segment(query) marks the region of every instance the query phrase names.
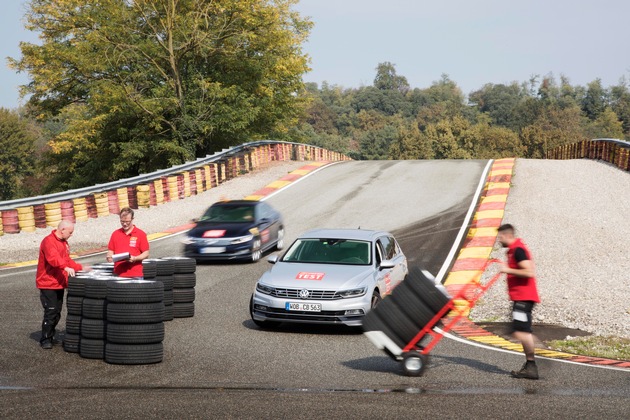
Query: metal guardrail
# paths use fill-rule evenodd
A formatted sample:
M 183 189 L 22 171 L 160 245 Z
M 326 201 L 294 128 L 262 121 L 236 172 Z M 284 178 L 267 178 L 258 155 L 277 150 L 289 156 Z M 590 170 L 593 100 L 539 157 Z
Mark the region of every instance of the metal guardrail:
M 604 161 L 614 165 L 623 170 L 630 171 L 630 142 L 624 140 L 608 138 L 597 138 L 599 139 L 586 140 L 570 144 L 562 145 L 547 151 L 545 157 L 549 159 L 563 160 L 568 159 L 582 159 L 584 158 Z
M 621 139 L 605 138 L 599 138 L 595 139 L 592 139 L 592 141 L 599 142 L 606 142 L 613 143 L 625 148 L 630 148 L 630 141 L 620 140 Z
M 119 188 L 131 186 L 148 182 L 161 177 L 167 176 L 203 166 L 206 164 L 218 161 L 224 158 L 227 158 L 253 147 L 277 144 L 305 145 L 301 143 L 269 140 L 261 140 L 259 141 L 251 142 L 229 148 L 205 157 L 179 165 L 145 174 L 140 175 L 111 182 L 55 193 L 39 196 L 0 202 L 0 211 L 8 210 L 18 208 L 62 201 L 83 197 L 89 194 L 103 192 Z M 312 146 L 320 149 L 320 147 Z

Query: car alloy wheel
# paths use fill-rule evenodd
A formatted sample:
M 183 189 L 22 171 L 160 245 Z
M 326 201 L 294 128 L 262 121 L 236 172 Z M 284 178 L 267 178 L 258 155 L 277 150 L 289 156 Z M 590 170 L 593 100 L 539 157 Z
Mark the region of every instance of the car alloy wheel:
M 284 229 L 285 228 L 281 227 L 278 232 L 277 238 L 276 249 L 278 250 L 282 250 L 284 246 Z
M 262 253 L 261 240 L 258 238 L 256 238 L 253 243 L 252 248 L 252 253 L 251 260 L 252 262 L 256 262 L 261 259 Z
M 376 290 L 374 290 L 371 301 L 371 305 L 370 309 L 374 309 L 382 299 L 378 291 Z

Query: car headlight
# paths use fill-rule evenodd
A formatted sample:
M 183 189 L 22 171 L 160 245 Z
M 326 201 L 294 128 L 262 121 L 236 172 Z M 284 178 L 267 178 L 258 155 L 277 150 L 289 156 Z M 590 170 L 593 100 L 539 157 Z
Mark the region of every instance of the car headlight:
M 194 243 L 194 241 L 191 237 L 187 236 L 185 236 L 181 239 L 181 243 L 187 245 Z
M 263 284 L 259 283 L 257 283 L 256 286 L 256 290 L 264 294 L 270 295 L 274 293 L 275 289 L 275 288 L 267 286 Z
M 231 241 L 231 244 L 240 244 L 248 242 L 253 240 L 254 236 L 252 235 L 248 235 L 242 237 L 236 238 Z
M 337 292 L 337 295 L 343 298 L 350 298 L 357 297 L 365 295 L 367 288 L 365 287 L 361 287 L 363 288 L 359 288 L 341 291 Z

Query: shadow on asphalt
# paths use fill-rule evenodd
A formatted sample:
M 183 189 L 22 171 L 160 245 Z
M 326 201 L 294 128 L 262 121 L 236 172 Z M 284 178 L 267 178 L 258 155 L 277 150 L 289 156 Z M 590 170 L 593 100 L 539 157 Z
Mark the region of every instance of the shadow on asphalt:
M 275 327 L 263 328 L 259 327 L 250 319 L 242 322 L 242 325 L 249 330 L 258 330 L 262 332 L 272 332 L 277 333 L 300 334 L 329 335 L 360 335 L 364 332 L 359 328 L 354 328 L 341 325 L 317 325 L 303 324 L 285 323 Z
M 384 356 L 373 356 L 364 358 L 347 361 L 340 363 L 344 366 L 354 370 L 370 372 L 391 373 L 399 373 L 403 375 L 401 367 L 399 363 L 388 357 Z
M 404 374 L 400 363 L 388 357 L 380 357 L 375 356 L 342 362 L 342 365 L 351 369 L 370 372 L 393 373 L 399 373 L 402 377 Z M 467 366 L 476 370 L 491 374 L 504 375 L 508 375 L 510 372 L 492 365 L 481 362 L 477 360 L 459 357 L 437 356 L 429 355 L 429 366 L 433 368 L 436 367 L 454 364 Z
M 510 374 L 510 371 L 505 370 L 493 365 L 481 362 L 478 360 L 459 357 L 453 357 L 438 355 L 431 355 L 429 361 L 432 366 L 443 366 L 453 364 L 464 365 L 479 371 L 492 374 L 505 375 Z

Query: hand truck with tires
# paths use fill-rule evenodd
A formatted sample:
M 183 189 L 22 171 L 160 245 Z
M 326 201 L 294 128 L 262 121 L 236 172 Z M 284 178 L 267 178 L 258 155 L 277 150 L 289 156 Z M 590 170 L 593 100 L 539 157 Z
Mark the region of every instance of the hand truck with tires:
M 465 316 L 478 300 L 501 276 L 500 271 L 484 284 L 477 280 L 464 285 L 451 298 L 442 285 L 436 285 L 420 268 L 413 268 L 403 282 L 395 288 L 392 294 L 384 299 L 371 311 L 365 317 L 363 323 L 364 333 L 373 344 L 395 360 L 402 362 L 403 370 L 407 376 L 421 376 L 426 368 L 430 352 L 445 335 L 449 331 Z M 499 260 L 488 260 L 483 271 L 492 263 L 499 263 Z

